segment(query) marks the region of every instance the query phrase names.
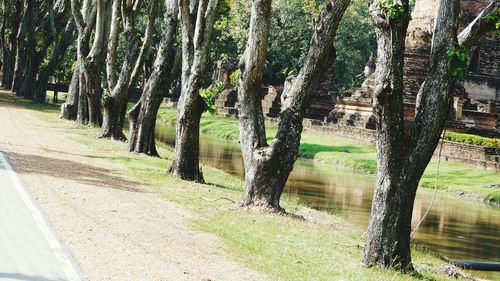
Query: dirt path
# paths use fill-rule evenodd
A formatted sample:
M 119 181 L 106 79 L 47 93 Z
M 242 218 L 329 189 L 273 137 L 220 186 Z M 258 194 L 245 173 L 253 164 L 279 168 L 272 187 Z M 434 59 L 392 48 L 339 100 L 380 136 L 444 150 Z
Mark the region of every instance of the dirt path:
M 185 208 L 169 201 L 161 200 L 139 183 L 113 175 L 108 167 L 102 167 L 89 160 L 94 156 L 99 156 L 99 152 L 69 139 L 70 133 L 37 119 L 33 112 L 15 105 L 3 99 L 5 93 L 0 92 L 0 149 L 7 152 L 13 163 L 59 236 L 78 262 L 89 280 L 263 280 L 263 276 L 246 268 L 230 259 L 215 238 L 207 234 L 190 230 L 185 223 L 194 217 Z

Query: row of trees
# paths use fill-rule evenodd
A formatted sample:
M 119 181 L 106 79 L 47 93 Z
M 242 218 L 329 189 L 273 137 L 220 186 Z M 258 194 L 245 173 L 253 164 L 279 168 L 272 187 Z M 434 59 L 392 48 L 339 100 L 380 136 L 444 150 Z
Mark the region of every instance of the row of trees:
M 228 2 L 220 0 L 166 0 L 162 6 L 157 0 L 61 0 L 53 5 L 44 1 L 25 0 L 12 3 L 4 0 L 2 8 L 3 84 L 29 98 L 52 73 L 72 40 L 76 37 L 77 53 L 68 98 L 61 108 L 61 117 L 101 128 L 101 137 L 126 141 L 123 129 L 129 93 L 140 77 L 149 53 L 156 51 L 150 73 L 143 71 L 143 95 L 128 113 L 130 121 L 129 151 L 157 156 L 154 131 L 157 113 L 163 96 L 180 72 L 181 87 L 176 128 L 175 156 L 169 170 L 172 175 L 187 180 L 205 182 L 199 163 L 199 126 L 201 116 L 208 104 L 200 94 L 211 58 L 211 39 L 221 35 L 216 16 Z M 378 56 L 373 101 L 376 123 L 378 172 L 371 216 L 363 259 L 363 263 L 390 267 L 411 268 L 410 242 L 411 220 L 414 199 L 419 181 L 436 147 L 448 115 L 455 88 L 460 81 L 460 70 L 466 67 L 465 53 L 487 32 L 496 28 L 500 17 L 499 0 L 494 0 L 461 34 L 457 35 L 460 0 L 440 0 L 433 37 L 429 73 L 417 97 L 415 122 L 409 131 L 404 129 L 403 108 L 403 68 L 406 32 L 410 16 L 409 1 L 370 0 L 367 7 L 376 33 Z M 307 1 L 312 12 L 317 8 L 317 16 L 312 22 L 306 51 L 296 62 L 297 75 L 287 75 L 282 100 L 277 136 L 268 144 L 261 101 L 261 88 L 266 75 L 266 64 L 273 53 L 273 0 L 255 0 L 250 4 L 235 0 L 232 7 L 247 7 L 250 13 L 243 51 L 239 63 L 238 85 L 240 138 L 245 169 L 244 193 L 236 207 L 281 212 L 280 197 L 296 159 L 301 137 L 304 114 L 311 102 L 321 78 L 330 70 L 339 53 L 333 45 L 338 45 L 341 22 L 352 0 Z M 162 10 L 163 22 L 157 23 L 157 10 Z M 42 63 L 43 54 L 50 49 L 49 59 Z M 158 43 L 152 48 L 155 35 Z M 44 101 L 34 97 L 35 102 Z
M 57 64 L 62 58 L 73 41 L 74 22 L 70 18 L 71 9 L 68 1 L 63 0 L 53 1 L 26 1 L 4 0 L 1 5 L 0 46 L 2 54 L 0 63 L 3 75 L 1 83 L 5 87 L 10 89 L 18 95 L 27 98 L 32 99 L 37 103 L 43 103 L 45 99 L 46 88 L 49 77 L 54 74 Z

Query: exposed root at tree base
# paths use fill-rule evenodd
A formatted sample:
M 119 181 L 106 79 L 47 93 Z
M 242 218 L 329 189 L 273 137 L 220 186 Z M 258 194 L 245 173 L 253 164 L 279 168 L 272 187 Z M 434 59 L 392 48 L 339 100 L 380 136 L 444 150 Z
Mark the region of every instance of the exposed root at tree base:
M 99 137 L 99 138 L 104 139 L 104 138 L 114 140 L 116 141 L 127 142 L 127 138 L 123 133 L 119 136 L 116 137 L 109 133 L 105 134 L 101 134 Z
M 258 204 L 250 204 L 244 205 L 240 202 L 232 209 L 235 211 L 246 211 L 259 212 L 277 214 L 282 216 L 289 217 L 295 219 L 306 220 L 305 217 L 299 214 L 288 212 L 283 208 L 280 206 L 277 207 L 268 205 Z

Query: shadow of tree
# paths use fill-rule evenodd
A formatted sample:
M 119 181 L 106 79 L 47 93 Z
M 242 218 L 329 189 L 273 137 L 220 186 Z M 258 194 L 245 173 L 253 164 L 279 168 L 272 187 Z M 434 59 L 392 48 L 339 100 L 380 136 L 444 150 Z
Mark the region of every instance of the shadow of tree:
M 113 175 L 111 170 L 97 167 L 73 161 L 53 158 L 30 154 L 10 153 L 10 158 L 16 163 L 16 167 L 21 173 L 39 174 L 76 181 L 85 184 L 89 184 L 98 187 L 110 188 L 133 192 L 147 192 L 135 186 L 140 186 L 139 182 L 132 181 Z

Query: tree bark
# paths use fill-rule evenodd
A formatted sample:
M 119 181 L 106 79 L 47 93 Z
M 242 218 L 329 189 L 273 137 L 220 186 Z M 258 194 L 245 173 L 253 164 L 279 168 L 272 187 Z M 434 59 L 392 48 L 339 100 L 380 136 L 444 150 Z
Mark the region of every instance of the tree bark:
M 103 124 L 100 137 L 118 140 L 126 140 L 123 129 L 126 112 L 126 107 L 130 89 L 135 82 L 138 76 L 137 65 L 142 65 L 144 57 L 151 40 L 152 32 L 156 16 L 156 12 L 158 0 L 152 0 L 148 13 L 148 22 L 144 41 L 138 55 L 136 55 L 139 41 L 138 34 L 134 31 L 136 19 L 140 4 L 132 1 L 126 1 L 121 4 L 122 15 L 124 26 L 124 35 L 127 46 L 124 61 L 118 79 L 113 87 L 114 74 L 111 73 L 107 75 L 111 80 L 107 82 L 112 86 L 109 90 L 110 94 L 104 98 L 103 104 L 104 108 Z M 108 62 L 114 63 L 115 59 L 111 57 L 116 56 L 116 48 L 113 46 L 115 39 L 109 41 L 108 50 L 115 52 L 108 55 Z M 113 30 L 117 29 L 112 24 L 110 36 L 114 36 Z M 113 67 L 107 68 L 112 71 Z
M 22 66 L 22 81 L 19 87 L 19 91 L 17 94 L 27 99 L 32 99 L 34 95 L 36 79 L 35 75 L 37 66 L 36 60 L 37 58 L 35 34 L 35 11 L 34 13 L 35 5 L 35 0 L 26 0 L 27 10 L 26 16 L 27 18 L 26 26 L 27 24 L 27 40 L 26 44 L 25 61 L 25 65 Z
M 44 103 L 46 96 L 46 90 L 49 78 L 54 72 L 57 65 L 63 58 L 66 51 L 71 44 L 74 38 L 74 33 L 75 29 L 74 22 L 72 18 L 68 21 L 61 36 L 59 36 L 59 31 L 62 27 L 64 23 L 63 19 L 65 14 L 66 14 L 65 9 L 58 15 L 54 15 L 54 10 L 49 8 L 49 15 L 50 27 L 53 39 L 52 40 L 53 44 L 51 54 L 49 58 L 49 62 L 39 70 L 34 99 L 34 103 Z
M 384 267 L 397 267 L 405 269 L 411 269 L 410 235 L 413 204 L 419 181 L 434 152 L 450 110 L 456 84 L 451 78 L 452 67 L 447 53 L 458 45 L 456 33 L 459 13 L 459 0 L 441 0 L 432 44 L 429 74 L 422 86 L 417 96 L 416 115 L 409 141 L 404 140 L 404 130 L 398 122 L 394 123 L 394 119 L 399 120 L 401 102 L 399 90 L 396 96 L 390 86 L 387 90 L 388 95 L 377 96 L 381 87 L 375 88 L 374 108 L 378 118 L 377 125 L 377 142 L 379 170 L 377 174 L 377 183 L 373 201 L 372 210 L 363 260 L 364 264 L 374 264 Z M 384 73 L 401 72 L 400 64 L 391 64 L 383 57 L 389 57 L 398 49 L 397 44 L 379 46 L 379 59 L 377 69 L 377 86 L 384 84 Z M 480 20 L 484 15 L 496 11 L 489 6 L 460 36 L 460 41 L 467 47 L 474 45 L 485 32 Z M 388 86 L 396 79 L 385 79 Z M 407 145 L 398 144 L 397 138 Z M 372 16 L 376 22 L 377 17 L 372 12 Z M 391 101 L 395 98 L 398 102 Z M 490 30 L 494 27 L 490 25 Z
M 303 117 L 312 100 L 316 88 L 321 78 L 334 61 L 335 57 L 335 49 L 332 43 L 341 19 L 350 2 L 349 0 L 328 1 L 320 12 L 318 20 L 314 23 L 314 32 L 311 40 L 308 54 L 303 67 L 297 76 L 288 78 L 282 95 L 284 100 L 280 116 L 277 135 L 269 146 L 266 142 L 264 120 L 261 104 L 261 91 L 262 73 L 265 60 L 269 30 L 270 1 L 254 1 L 247 47 L 240 63 L 240 73 L 238 89 L 240 105 L 240 139 L 245 167 L 245 183 L 243 195 L 236 207 L 241 208 L 254 208 L 280 212 L 284 211 L 279 204 L 283 189 L 297 157 L 301 134 Z
M 15 5 L 11 3 L 7 4 L 7 1 L 4 1 L 2 10 L 4 14 L 3 20 L 5 24 L 5 28 L 9 24 L 11 31 L 10 35 L 5 39 L 3 46 L 3 75 L 2 84 L 5 88 L 12 89 L 13 77 L 14 73 L 15 61 L 17 49 L 17 42 L 16 38 L 20 27 L 22 10 L 23 8 L 22 1 L 14 1 Z M 7 15 L 6 13 L 7 11 L 11 12 Z
M 22 3 L 22 12 L 19 17 L 21 18 L 19 28 L 15 38 L 16 42 L 15 59 L 13 75 L 12 80 L 12 84 L 10 88 L 15 94 L 19 96 L 21 95 L 20 90 L 24 73 L 23 70 L 26 63 L 26 47 L 25 38 L 28 32 L 28 23 L 29 3 L 32 0 L 23 0 Z
M 180 0 L 181 29 L 182 37 L 182 84 L 181 95 L 178 102 L 178 114 L 176 126 L 176 131 L 175 154 L 173 162 L 169 169 L 170 173 L 174 176 L 187 180 L 199 182 L 204 182 L 203 174 L 199 166 L 199 126 L 201 115 L 205 109 L 205 105 L 199 93 L 202 84 L 203 72 L 206 64 L 208 52 L 208 47 L 212 33 L 218 0 L 202 0 L 196 1 Z
M 155 130 L 156 118 L 158 110 L 163 98 L 163 92 L 168 89 L 171 83 L 175 78 L 180 70 L 180 60 L 181 56 L 175 54 L 175 49 L 174 45 L 178 22 L 178 0 L 166 0 L 165 25 L 152 72 L 144 88 L 143 93 L 139 101 L 129 112 L 130 128 L 129 147 L 129 151 L 139 153 L 143 153 L 152 156 L 159 156 L 155 146 Z
M 77 115 L 79 96 L 79 83 L 80 71 L 78 61 L 74 69 L 71 81 L 69 86 L 68 95 L 65 102 L 61 106 L 59 118 L 69 120 L 77 120 Z
M 84 0 L 83 4 L 78 0 L 71 0 L 72 13 L 75 21 L 78 33 L 77 50 L 77 63 L 79 67 L 78 88 L 79 92 L 78 96 L 77 123 L 84 124 L 88 124 L 92 126 L 99 126 L 102 122 L 101 106 L 100 99 L 102 94 L 100 74 L 100 67 L 103 61 L 102 46 L 93 44 L 92 54 L 90 51 L 90 37 L 93 30 L 104 32 L 105 0 L 98 0 L 95 7 L 91 8 L 90 0 Z M 94 34 L 94 42 L 102 42 L 101 38 L 102 34 Z
M 378 168 L 376 185 L 366 243 L 364 250 L 363 262 L 368 265 L 373 264 L 383 267 L 392 267 L 404 269 L 412 269 L 410 243 L 411 222 L 414 200 L 419 181 L 435 150 L 450 110 L 456 85 L 451 76 L 452 66 L 447 52 L 458 46 L 457 32 L 460 0 L 441 0 L 438 11 L 432 43 L 429 73 L 417 96 L 416 113 L 410 136 L 405 138 L 402 123 L 402 85 L 399 79 L 402 75 L 402 48 L 404 51 L 404 39 L 403 28 L 406 23 L 401 23 L 404 19 L 391 20 L 384 24 L 384 14 L 376 8 L 376 3 L 371 3 L 371 15 L 376 27 L 379 46 L 373 107 L 377 117 L 377 156 Z M 471 40 L 468 44 L 478 41 L 478 37 L 471 34 Z M 389 41 L 398 33 L 398 41 Z

